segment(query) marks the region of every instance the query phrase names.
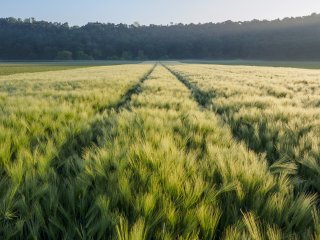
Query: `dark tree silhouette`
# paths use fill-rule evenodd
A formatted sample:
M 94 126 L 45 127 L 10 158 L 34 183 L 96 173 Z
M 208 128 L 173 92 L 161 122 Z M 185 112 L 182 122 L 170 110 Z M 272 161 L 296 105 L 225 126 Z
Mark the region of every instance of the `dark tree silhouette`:
M 313 14 L 309 16 L 294 18 L 286 18 L 281 20 L 237 22 L 228 21 L 221 23 L 191 24 L 172 24 L 164 26 L 153 25 L 145 26 L 136 23 L 132 25 L 120 24 L 112 24 L 90 23 L 81 27 L 75 26 L 71 27 L 67 24 L 37 21 L 33 17 L 25 20 L 13 18 L 0 18 L 0 60 L 28 60 L 79 59 L 83 60 L 94 59 L 104 60 L 109 59 L 217 59 L 297 60 L 320 60 L 320 15 Z

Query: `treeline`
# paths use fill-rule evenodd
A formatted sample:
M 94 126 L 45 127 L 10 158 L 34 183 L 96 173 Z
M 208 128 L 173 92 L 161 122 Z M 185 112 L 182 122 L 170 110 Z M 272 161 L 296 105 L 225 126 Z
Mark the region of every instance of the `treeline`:
M 320 60 L 320 14 L 313 14 L 309 16 L 294 18 L 286 18 L 281 20 L 236 22 L 228 21 L 222 23 L 188 24 L 157 25 L 141 26 L 137 24 L 130 25 L 122 24 L 115 24 L 89 23 L 83 27 L 74 26 L 70 27 L 67 23 L 55 23 L 43 21 L 37 21 L 32 18 L 23 20 L 14 18 L 0 18 L 0 60 L 87 60 L 91 59 L 102 60 L 110 59 L 115 60 L 123 59 L 127 60 L 164 59 L 249 59 L 272 60 Z

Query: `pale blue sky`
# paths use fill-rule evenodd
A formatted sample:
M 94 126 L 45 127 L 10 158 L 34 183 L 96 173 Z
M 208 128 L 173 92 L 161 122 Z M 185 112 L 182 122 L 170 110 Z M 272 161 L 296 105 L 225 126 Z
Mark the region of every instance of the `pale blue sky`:
M 136 20 L 142 24 L 167 24 L 171 22 L 178 23 L 220 22 L 227 20 L 241 21 L 255 19 L 273 19 L 294 16 L 299 16 L 308 15 L 314 12 L 320 13 L 320 0 L 0 0 L 0 17 L 7 17 L 11 16 L 25 18 L 30 17 L 34 17 L 39 20 L 44 20 L 62 22 L 68 22 L 72 25 L 82 25 L 88 22 L 95 22 L 132 23 Z

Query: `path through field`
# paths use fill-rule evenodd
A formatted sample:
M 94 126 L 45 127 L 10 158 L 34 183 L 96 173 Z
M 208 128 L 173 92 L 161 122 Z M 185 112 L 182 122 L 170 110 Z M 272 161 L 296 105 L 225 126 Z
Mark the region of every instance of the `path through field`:
M 316 239 L 320 232 L 317 208 L 317 196 L 298 190 L 290 175 L 274 171 L 265 156 L 255 151 L 248 150 L 247 144 L 234 137 L 229 125 L 221 120 L 211 108 L 214 92 L 199 87 L 180 74 L 175 66 L 151 65 L 138 65 L 95 68 L 101 75 L 91 72 L 98 80 L 91 82 L 99 101 L 104 99 L 106 103 L 96 106 L 97 99 L 92 99 L 93 104 L 80 109 L 71 120 L 77 119 L 82 123 L 69 129 L 75 129 L 58 143 L 52 144 L 58 148 L 46 156 L 50 140 L 55 133 L 46 135 L 43 148 L 21 156 L 26 152 L 18 149 L 15 162 L 5 161 L 4 151 L 0 157 L 4 176 L 0 184 L 0 235 L 5 238 L 94 239 L 287 239 Z M 68 76 L 78 80 L 73 85 L 85 93 L 91 91 L 84 86 L 81 78 L 76 73 L 85 73 L 85 69 L 68 71 Z M 113 94 L 111 90 L 98 91 L 108 81 L 110 89 L 119 88 L 112 100 L 108 99 Z M 72 115 L 68 112 L 57 129 L 67 128 L 64 124 Z M 8 90 L 14 88 L 8 80 L 3 80 Z M 87 117 L 78 117 L 79 112 L 90 112 Z M 22 83 L 36 89 L 28 79 Z M 110 71 L 110 80 L 105 80 L 105 71 Z M 3 98 L 7 100 L 11 96 L 3 94 Z M 125 77 L 132 80 L 119 81 Z M 59 84 L 59 95 L 63 85 Z M 27 143 L 23 149 L 29 148 Z M 35 79 L 41 76 L 36 74 Z

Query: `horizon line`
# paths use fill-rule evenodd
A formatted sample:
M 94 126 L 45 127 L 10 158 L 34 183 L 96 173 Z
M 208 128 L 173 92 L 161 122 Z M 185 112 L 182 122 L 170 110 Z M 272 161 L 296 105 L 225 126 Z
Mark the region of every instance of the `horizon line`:
M 139 21 L 135 21 L 132 23 L 125 23 L 121 22 L 117 23 L 113 22 L 91 21 L 89 21 L 86 23 L 81 25 L 79 24 L 72 24 L 68 22 L 63 22 L 47 20 L 42 19 L 40 20 L 34 17 L 29 17 L 25 18 L 17 17 L 9 16 L 11 17 L 0 17 L 0 19 L 7 19 L 14 18 L 14 19 L 23 21 L 28 20 L 34 19 L 35 22 L 45 22 L 50 23 L 67 24 L 71 27 L 83 27 L 89 24 L 95 23 L 104 24 L 108 24 L 121 25 L 121 24 L 130 26 L 132 25 L 139 24 L 139 26 L 171 26 L 183 24 L 183 25 L 187 25 L 216 24 L 222 24 L 227 22 L 240 23 L 248 23 L 254 21 L 264 22 L 265 21 L 271 22 L 276 21 L 282 21 L 286 19 L 295 19 L 309 17 L 319 15 L 320 17 L 320 13 L 314 12 L 313 12 L 308 15 L 291 16 L 287 17 L 267 19 L 265 18 L 262 19 L 254 18 L 250 20 L 237 21 L 229 19 L 230 20 L 211 22 L 197 22 L 199 23 L 191 22 L 186 23 L 184 22 L 172 22 L 165 24 L 155 24 L 151 23 L 147 24 L 140 24 Z

